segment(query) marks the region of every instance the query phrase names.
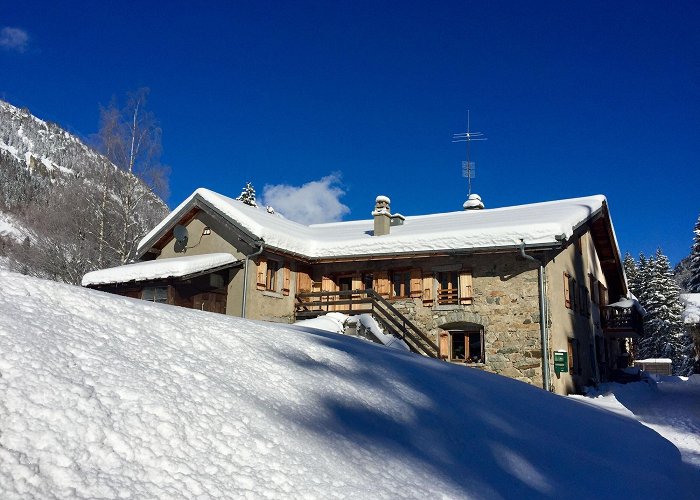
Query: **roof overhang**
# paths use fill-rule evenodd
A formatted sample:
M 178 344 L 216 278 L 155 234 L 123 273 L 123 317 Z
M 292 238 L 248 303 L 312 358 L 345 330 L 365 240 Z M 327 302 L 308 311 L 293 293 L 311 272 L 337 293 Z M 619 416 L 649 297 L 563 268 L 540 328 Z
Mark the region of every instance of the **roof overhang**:
M 91 272 L 83 276 L 82 285 L 89 287 L 95 286 L 124 285 L 162 280 L 189 280 L 203 275 L 210 274 L 227 269 L 241 266 L 242 262 L 230 254 L 218 253 L 179 257 L 140 262 Z

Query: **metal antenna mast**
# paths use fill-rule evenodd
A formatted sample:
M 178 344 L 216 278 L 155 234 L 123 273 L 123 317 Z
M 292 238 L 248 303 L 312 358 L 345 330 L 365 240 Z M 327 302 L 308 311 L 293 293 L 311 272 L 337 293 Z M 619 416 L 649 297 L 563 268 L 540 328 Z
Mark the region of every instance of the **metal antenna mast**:
M 473 141 L 483 141 L 488 139 L 480 132 L 470 132 L 470 111 L 468 110 L 467 120 L 468 122 L 467 131 L 464 133 L 457 133 L 453 134 L 452 141 L 453 143 L 462 142 L 466 142 L 466 161 L 462 161 L 462 176 L 468 178 L 468 195 L 471 195 L 472 185 L 472 179 L 476 176 L 475 167 L 475 162 L 470 161 L 470 143 Z

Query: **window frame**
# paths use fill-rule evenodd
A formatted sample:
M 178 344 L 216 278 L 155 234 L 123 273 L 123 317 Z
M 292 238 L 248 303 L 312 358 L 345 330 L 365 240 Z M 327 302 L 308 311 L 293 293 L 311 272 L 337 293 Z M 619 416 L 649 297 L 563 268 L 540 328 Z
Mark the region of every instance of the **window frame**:
M 146 301 L 156 303 L 170 304 L 170 295 L 169 286 L 158 286 L 154 285 L 152 286 L 145 287 L 141 290 L 140 299 Z M 157 290 L 165 290 L 165 296 L 159 298 L 162 300 L 158 300 Z M 147 290 L 153 292 L 153 298 L 151 299 L 145 297 Z
M 390 293 L 389 298 L 393 300 L 398 299 L 407 299 L 411 298 L 411 268 L 403 268 L 401 269 L 394 269 L 389 272 L 390 280 Z M 397 274 L 401 274 L 403 279 L 401 283 L 398 283 L 395 278 Z M 399 294 L 396 294 L 396 285 L 399 284 Z
M 485 336 L 484 329 L 480 328 L 479 330 L 447 330 L 449 337 L 448 356 L 448 360 L 454 362 L 462 362 L 466 364 L 484 364 L 486 359 L 485 346 Z M 455 336 L 463 338 L 465 347 L 464 354 L 464 358 L 459 358 L 454 356 Z M 477 336 L 479 344 L 480 351 L 477 356 L 473 356 L 470 348 L 472 343 L 471 338 L 473 336 Z M 475 358 L 477 360 L 471 360 Z

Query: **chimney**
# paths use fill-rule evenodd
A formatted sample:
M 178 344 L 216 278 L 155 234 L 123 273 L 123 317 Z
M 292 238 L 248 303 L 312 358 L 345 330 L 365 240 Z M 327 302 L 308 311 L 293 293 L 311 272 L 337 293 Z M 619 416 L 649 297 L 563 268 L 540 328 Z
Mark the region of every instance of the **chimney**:
M 473 210 L 484 209 L 484 205 L 481 198 L 478 194 L 470 194 L 468 199 L 463 205 L 463 210 Z
M 380 195 L 375 199 L 375 208 L 372 214 L 374 218 L 374 230 L 373 235 L 376 236 L 389 235 L 391 223 L 390 204 L 390 200 L 388 197 Z

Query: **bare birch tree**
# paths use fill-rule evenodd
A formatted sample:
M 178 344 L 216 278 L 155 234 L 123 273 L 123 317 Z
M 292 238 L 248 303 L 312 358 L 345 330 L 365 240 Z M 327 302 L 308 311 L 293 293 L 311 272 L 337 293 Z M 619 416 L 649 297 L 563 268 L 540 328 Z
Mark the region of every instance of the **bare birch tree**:
M 116 167 L 128 175 L 117 175 L 105 166 L 99 213 L 98 235 L 100 260 L 109 251 L 115 252 L 121 263 L 126 263 L 134 256 L 139 239 L 149 230 L 154 223 L 149 215 L 142 213 L 144 197 L 156 195 L 167 196 L 169 168 L 160 163 L 161 147 L 161 130 L 153 114 L 145 109 L 149 90 L 142 88 L 129 94 L 125 106 L 120 109 L 114 99 L 108 107 L 100 109 L 101 121 L 99 135 L 102 152 Z M 116 199 L 109 199 L 112 192 Z

